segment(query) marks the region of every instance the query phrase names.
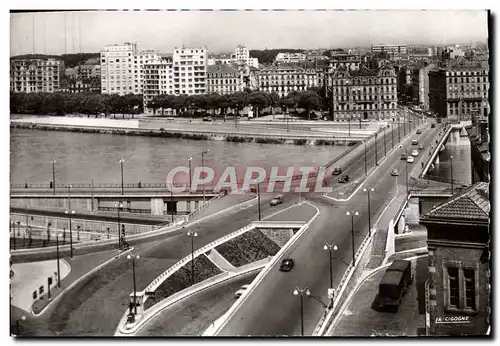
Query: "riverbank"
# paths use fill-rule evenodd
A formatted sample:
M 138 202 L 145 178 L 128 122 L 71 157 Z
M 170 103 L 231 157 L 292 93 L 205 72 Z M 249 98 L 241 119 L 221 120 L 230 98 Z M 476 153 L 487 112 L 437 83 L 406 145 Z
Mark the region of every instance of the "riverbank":
M 50 131 L 59 131 L 124 135 L 135 136 L 143 136 L 173 138 L 180 138 L 196 140 L 211 140 L 244 143 L 284 144 L 297 145 L 316 145 L 331 146 L 335 145 L 348 146 L 352 146 L 359 142 L 363 138 L 336 137 L 336 136 L 313 133 L 298 133 L 294 132 L 290 133 L 258 133 L 254 133 L 240 129 L 231 133 L 227 130 L 220 130 L 212 127 L 209 131 L 205 130 L 189 130 L 162 128 L 143 128 L 139 127 L 135 124 L 130 123 L 130 127 L 123 123 L 102 123 L 94 125 L 90 123 L 76 125 L 67 123 L 55 122 L 51 123 L 43 122 L 43 119 L 17 119 L 11 121 L 11 128 L 17 128 Z

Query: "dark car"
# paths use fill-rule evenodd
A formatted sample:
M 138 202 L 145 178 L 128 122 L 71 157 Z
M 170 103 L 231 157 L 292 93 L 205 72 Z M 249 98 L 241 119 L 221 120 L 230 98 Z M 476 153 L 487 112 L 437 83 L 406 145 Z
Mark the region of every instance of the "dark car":
M 338 180 L 339 183 L 347 183 L 349 180 L 350 179 L 348 175 L 345 175 L 341 176 Z
M 284 259 L 283 259 L 280 266 L 280 271 L 289 271 L 294 267 L 295 263 L 294 259 L 288 258 Z
M 340 175 L 342 173 L 342 169 L 340 168 L 336 168 L 332 171 L 332 175 Z
M 422 134 L 422 132 L 419 128 L 416 132 L 416 134 Z
M 407 160 L 408 156 L 406 153 L 402 153 L 401 156 L 401 160 Z
M 433 122 L 431 125 L 431 128 L 435 128 L 436 126 L 435 122 L 434 124 Z

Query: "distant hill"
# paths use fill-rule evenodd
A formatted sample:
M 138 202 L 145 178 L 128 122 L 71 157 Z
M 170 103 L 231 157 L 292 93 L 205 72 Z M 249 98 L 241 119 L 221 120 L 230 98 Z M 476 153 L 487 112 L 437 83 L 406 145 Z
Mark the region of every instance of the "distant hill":
M 11 60 L 24 59 L 39 59 L 58 58 L 63 60 L 66 67 L 74 67 L 78 65 L 78 64 L 82 64 L 89 59 L 94 58 L 99 58 L 101 53 L 78 53 L 76 54 L 50 55 L 38 54 L 30 54 L 14 56 L 10 58 Z
M 251 57 L 256 58 L 258 58 L 260 64 L 269 64 L 273 62 L 278 53 L 288 52 L 295 53 L 302 53 L 306 50 L 302 49 L 272 49 L 270 50 L 250 50 L 249 52 Z

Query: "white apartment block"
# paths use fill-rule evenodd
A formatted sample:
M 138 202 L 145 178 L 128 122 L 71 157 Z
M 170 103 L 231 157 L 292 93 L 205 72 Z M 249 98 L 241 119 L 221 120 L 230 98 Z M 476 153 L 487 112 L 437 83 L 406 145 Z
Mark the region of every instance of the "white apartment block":
M 157 61 L 144 63 L 142 68 L 143 74 L 143 85 L 142 89 L 144 104 L 144 110 L 148 113 L 153 113 L 153 109 L 148 109 L 147 105 L 153 98 L 162 94 L 174 95 L 174 75 L 173 62 L 172 58 L 166 57 L 159 57 Z
M 146 64 L 152 63 L 159 62 L 161 58 L 160 54 L 158 50 L 140 50 L 134 57 L 133 73 L 134 75 L 134 94 L 143 94 L 144 72 L 144 68 Z
M 50 93 L 58 90 L 60 87 L 61 78 L 64 72 L 64 63 L 62 60 L 51 58 L 45 59 L 17 59 L 11 60 L 10 67 L 10 74 L 11 80 L 10 90 L 14 92 L 24 92 L 28 93 L 37 92 L 46 92 Z
M 208 66 L 207 83 L 207 93 L 216 93 L 222 95 L 230 94 L 234 93 L 238 91 L 243 91 L 244 86 L 242 73 L 236 69 L 231 66 L 227 65 L 214 65 Z
M 100 58 L 101 68 L 101 94 L 117 94 L 122 95 L 136 92 L 135 84 L 134 65 L 135 67 L 134 58 L 137 53 L 137 43 L 126 43 L 122 45 L 107 45 L 101 52 Z
M 180 48 L 176 47 L 173 54 L 174 92 L 176 95 L 183 94 L 191 95 L 196 94 L 206 94 L 207 63 L 207 48 L 190 48 L 184 47 Z
M 387 53 L 390 57 L 399 57 L 405 55 L 407 55 L 408 51 L 407 50 L 407 45 L 403 44 L 376 44 L 371 46 L 371 52 L 374 53 L 381 53 L 383 52 Z
M 306 54 L 300 53 L 292 53 L 284 52 L 282 53 L 278 53 L 275 59 L 276 62 L 283 63 L 297 63 L 302 62 L 306 60 Z
M 298 67 L 281 65 L 263 69 L 259 72 L 258 79 L 259 90 L 266 92 L 276 92 L 281 97 L 287 96 L 291 91 L 305 91 L 312 87 L 316 87 L 320 85 L 321 81 L 315 69 L 305 69 Z

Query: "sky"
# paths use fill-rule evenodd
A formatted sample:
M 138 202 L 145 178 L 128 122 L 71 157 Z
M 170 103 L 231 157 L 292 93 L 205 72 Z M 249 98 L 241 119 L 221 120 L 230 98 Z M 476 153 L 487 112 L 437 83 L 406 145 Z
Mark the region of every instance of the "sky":
M 28 13 L 10 14 L 10 56 L 33 53 L 46 54 L 57 54 L 87 52 L 98 52 L 106 45 L 127 42 L 137 42 L 140 49 L 158 49 L 162 52 L 170 54 L 175 46 L 206 46 L 210 52 L 233 51 L 236 45 L 245 44 L 251 49 L 295 48 L 304 49 L 368 46 L 379 43 L 429 44 L 442 44 L 486 42 L 488 34 L 487 23 L 487 12 L 479 10 L 395 10 L 311 11 L 191 11 L 114 11 Z

